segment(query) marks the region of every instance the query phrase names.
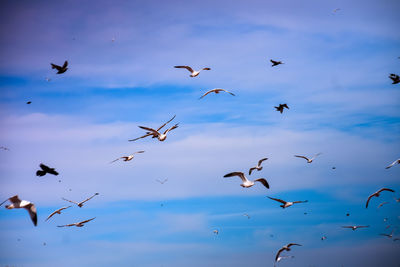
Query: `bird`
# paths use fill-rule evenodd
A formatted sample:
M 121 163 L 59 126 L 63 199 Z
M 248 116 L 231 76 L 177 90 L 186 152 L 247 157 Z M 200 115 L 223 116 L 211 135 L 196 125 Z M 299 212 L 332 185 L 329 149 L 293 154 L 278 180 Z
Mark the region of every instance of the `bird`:
M 326 236 L 322 236 L 321 239 L 322 241 L 328 238 Z
M 379 197 L 381 192 L 384 191 L 396 192 L 392 189 L 388 188 L 383 188 L 374 193 L 369 196 L 366 203 L 366 208 L 368 208 L 368 206 L 369 202 L 372 197 Z
M 69 208 L 73 206 L 66 206 L 68 207 L 63 207 L 55 211 L 49 215 L 45 221 L 49 220 L 53 215 L 57 214 L 61 214 L 61 211 Z
M 288 244 L 284 246 L 280 249 L 279 250 L 276 255 L 275 262 L 278 262 L 278 259 L 281 253 L 286 250 L 286 251 L 290 251 L 291 249 L 290 247 L 295 245 L 298 246 L 302 246 L 301 244 L 291 243 Z
M 340 10 L 342 9 L 339 8 L 337 8 L 332 11 L 335 13 Z
M 300 203 L 305 203 L 309 201 L 307 200 L 303 201 L 299 201 L 287 202 L 283 200 L 275 198 L 269 197 L 269 196 L 267 197 L 273 200 L 277 201 L 283 204 L 284 205 L 280 205 L 280 207 L 285 208 L 292 206 L 293 204 Z
M 158 179 L 155 180 L 161 184 L 163 184 L 168 181 L 168 178 L 167 178 L 162 181 Z
M 202 70 L 211 70 L 211 68 L 205 67 L 207 68 L 203 68 L 197 71 L 195 71 L 189 66 L 173 66 L 176 68 L 184 68 L 188 70 L 190 73 L 191 71 L 190 77 L 195 77 L 199 75 Z
M 281 113 L 283 113 L 284 108 L 290 109 L 289 108 L 286 103 L 284 104 L 279 104 L 279 106 L 277 107 L 275 106 L 274 108 Z
M 99 195 L 99 193 L 95 193 L 94 195 L 85 200 L 78 203 L 64 198 L 62 198 L 63 200 L 76 204 L 77 206 L 81 208 L 85 202 L 86 202 L 93 198 L 94 196 Z
M 348 213 L 346 213 L 346 216 L 350 216 L 350 214 Z
M 112 163 L 119 160 L 119 159 L 123 159 L 123 161 L 129 161 L 133 159 L 135 154 L 139 153 L 143 153 L 146 151 L 138 151 L 136 152 L 135 152 L 132 154 L 128 156 L 124 156 L 116 159 L 110 162 L 111 163 Z
M 31 104 L 32 102 L 31 101 L 27 101 L 26 104 Z
M 158 134 L 157 134 L 152 131 L 148 131 L 147 133 L 146 131 L 146 134 L 140 137 L 133 139 L 127 141 L 136 141 L 136 140 L 150 136 L 152 136 L 152 138 L 157 138 L 158 136 Z M 173 120 L 176 116 L 175 114 L 171 119 L 162 125 L 156 130 L 157 132 L 161 130 L 164 126 Z
M 1 145 L 0 149 L 7 151 L 10 151 L 10 149 L 6 147 L 2 146 Z
M 359 226 L 355 225 L 357 226 L 342 226 L 342 228 L 349 228 L 353 230 L 354 231 L 359 228 L 368 228 L 369 226 L 370 225 L 364 226 Z
M 249 174 L 250 176 L 253 170 L 261 171 L 263 168 L 261 165 L 263 161 L 268 160 L 268 158 L 263 158 L 259 160 L 257 164 L 258 165 L 249 169 Z
M 31 202 L 24 200 L 19 199 L 18 195 L 15 195 L 15 196 L 8 198 L 6 201 L 8 200 L 13 204 L 7 205 L 6 204 L 5 208 L 10 209 L 18 208 L 22 208 L 26 209 L 29 213 L 31 219 L 34 225 L 37 226 L 37 213 L 35 205 Z M 4 201 L 2 204 L 5 202 L 5 201 Z
M 390 203 L 388 202 L 383 202 L 379 204 L 378 207 L 379 208 L 386 204 Z
M 175 125 L 169 128 L 162 133 L 154 129 L 148 127 L 140 126 L 138 127 L 140 128 L 151 132 L 153 136 L 156 136 L 159 141 L 164 141 L 167 137 L 168 132 L 177 128 L 178 128 L 178 124 L 175 124 Z
M 115 42 L 116 38 L 114 37 L 110 40 L 113 42 Z
M 312 163 L 314 159 L 318 156 L 322 154 L 323 153 L 319 153 L 315 155 L 310 159 L 304 156 L 299 155 L 295 155 L 295 157 L 302 158 L 307 160 L 307 163 Z
M 68 70 L 67 65 L 68 67 L 68 61 L 65 61 L 63 65 L 64 66 L 59 66 L 55 64 L 51 63 L 52 69 L 57 69 L 58 72 L 55 74 L 60 74 L 64 73 Z
M 389 78 L 393 81 L 392 84 L 398 84 L 400 81 L 400 76 L 396 74 L 390 74 Z
M 83 227 L 84 225 L 84 224 L 95 219 L 96 217 L 93 218 L 79 222 L 70 224 L 56 226 L 59 227 L 72 227 L 70 226 Z
M 389 238 L 392 238 L 393 236 L 394 230 L 389 234 L 382 233 L 378 235 L 380 235 L 385 236 Z
M 213 229 L 213 233 L 217 235 L 219 234 L 219 232 L 216 228 L 214 231 Z
M 47 77 L 44 79 L 48 82 L 52 81 L 50 80 L 52 79 Z
M 285 64 L 281 61 L 277 61 L 270 59 L 270 61 L 272 64 L 273 65 L 270 67 L 278 66 L 276 65 Z
M 249 219 L 250 219 L 250 216 L 249 215 L 245 213 L 245 214 L 242 215 L 245 216 Z
M 386 167 L 386 169 L 388 169 L 395 165 L 396 164 L 400 164 L 400 158 L 396 160 Z
M 400 202 L 400 198 L 393 197 L 394 200 L 399 203 Z
M 200 99 L 201 99 L 210 93 L 213 93 L 218 94 L 223 91 L 224 92 L 226 92 L 232 95 L 233 96 L 235 96 L 235 94 L 233 94 L 233 93 L 221 88 L 215 88 L 217 89 L 212 89 L 208 91 L 199 98 Z
M 266 179 L 262 178 L 256 179 L 253 181 L 248 180 L 245 176 L 243 172 L 231 172 L 233 173 L 229 173 L 225 175 L 224 174 L 224 178 L 236 176 L 239 176 L 243 182 L 243 183 L 239 185 L 245 188 L 248 188 L 253 186 L 254 185 L 256 181 L 262 183 L 265 187 L 269 189 L 269 185 Z
M 36 176 L 43 176 L 47 174 L 45 173 L 56 175 L 56 176 L 60 174 L 53 168 L 51 168 L 47 166 L 42 163 L 38 166 L 40 166 L 41 170 L 39 170 L 36 172 Z

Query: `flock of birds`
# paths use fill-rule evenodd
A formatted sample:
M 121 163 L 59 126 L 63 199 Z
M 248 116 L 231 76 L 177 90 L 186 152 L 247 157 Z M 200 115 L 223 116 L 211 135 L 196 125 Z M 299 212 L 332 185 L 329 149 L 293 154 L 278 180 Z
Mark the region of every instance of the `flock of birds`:
M 153 128 L 145 126 L 137 126 L 146 131 L 144 135 L 127 141 L 136 141 L 140 139 L 148 137 L 155 138 L 160 141 L 165 141 L 169 132 L 178 128 L 179 123 L 173 125 L 165 130 L 162 129 L 176 118 L 176 114 L 172 118 L 157 128 Z M 34 225 L 37 226 L 38 220 L 37 211 L 35 206 L 32 202 L 25 200 L 21 200 L 17 195 L 8 198 L 0 204 L 1 207 L 8 200 L 11 204 L 5 206 L 6 209 L 23 209 L 27 210 Z M 255 182 L 258 182 L 268 189 L 270 188 L 268 181 L 264 178 L 249 180 L 243 172 L 238 171 L 231 172 L 223 176 L 224 178 L 239 177 L 243 183 L 239 184 L 244 188 L 249 188 L 255 185 Z M 293 246 L 302 246 L 301 244 L 295 243 L 290 243 L 283 246 L 277 251 L 274 264 L 284 259 L 294 258 L 294 256 L 288 255 L 281 255 L 282 253 L 291 251 Z M 309 200 L 293 201 L 285 201 L 285 200 L 268 196 L 269 199 L 280 203 L 283 209 L 290 207 L 295 204 L 303 203 L 307 203 Z M 49 167 L 42 163 L 39 170 L 37 170 L 36 175 L 41 177 L 47 174 L 58 175 L 59 173 L 53 168 Z M 212 68 L 206 67 L 199 70 L 195 70 L 189 66 L 173 66 L 176 68 L 189 70 L 191 78 L 198 77 L 201 71 L 208 71 Z M 366 203 L 366 208 L 368 208 L 371 199 L 379 197 L 384 192 L 396 192 L 392 189 L 388 188 L 383 188 L 368 196 Z M 222 92 L 235 96 L 235 94 L 227 90 L 220 88 L 215 88 L 204 93 L 199 99 L 202 99 L 212 93 L 218 94 Z M 95 219 L 95 217 L 81 221 L 57 226 L 58 227 L 82 227 L 87 223 Z M 57 70 L 57 74 L 64 74 L 68 69 L 68 60 L 61 66 L 51 63 L 51 68 Z M 86 202 L 100 194 L 97 193 L 80 202 L 76 202 L 62 197 L 62 199 L 75 205 L 81 209 Z M 258 161 L 256 166 L 250 168 L 247 175 L 251 175 L 255 171 L 261 171 L 263 162 L 268 160 L 268 158 L 263 158 Z M 113 163 L 119 160 L 130 161 L 138 154 L 144 153 L 146 151 L 136 151 L 130 155 L 120 157 L 110 162 Z M 72 205 L 58 208 L 44 220 L 47 221 L 56 215 L 72 207 Z M 311 157 L 300 155 L 294 155 L 294 157 L 305 159 L 308 164 L 312 163 L 321 153 L 318 153 Z M 368 228 L 370 225 L 347 225 L 341 227 L 351 229 L 354 231 L 361 228 Z M 274 107 L 278 112 L 283 113 L 284 109 L 289 109 L 288 105 L 285 103 Z M 397 85 L 400 81 L 400 77 L 396 74 L 390 74 L 389 78 Z M 284 62 L 270 59 L 273 68 L 284 63 Z M 388 169 L 400 163 L 400 159 L 399 158 L 385 168 Z M 380 234 L 389 238 L 393 238 L 394 228 L 390 234 Z M 155 180 L 163 185 L 169 179 L 159 180 Z M 7 151 L 10 149 L 1 145 L 0 149 Z M 220 230 L 216 229 L 212 232 L 218 236 Z M 389 202 L 383 202 L 377 207 L 380 207 Z M 321 241 L 328 238 L 326 236 L 322 236 Z M 251 217 L 247 214 L 244 214 L 248 219 Z M 395 238 L 394 241 L 400 240 L 399 238 Z M 30 100 L 25 104 L 31 104 Z M 396 199 L 396 202 L 400 202 L 400 199 Z M 46 78 L 47 82 L 52 79 Z M 115 38 L 111 40 L 114 42 Z M 335 12 L 340 9 L 336 9 Z

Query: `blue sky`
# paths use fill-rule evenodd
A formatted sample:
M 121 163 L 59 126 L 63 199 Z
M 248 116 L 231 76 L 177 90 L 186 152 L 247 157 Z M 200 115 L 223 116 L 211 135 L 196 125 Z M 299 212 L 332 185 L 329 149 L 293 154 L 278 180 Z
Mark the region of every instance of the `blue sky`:
M 400 167 L 384 168 L 400 156 L 400 85 L 393 85 L 387 75 L 400 72 L 399 1 L 393 1 L 233 1 L 61 1 L 7 1 L 0 7 L 0 146 L 7 146 L 11 151 L 0 151 L 0 197 L 5 199 L 16 194 L 37 204 L 39 224 L 34 228 L 25 211 L 0 208 L 0 266 L 189 266 L 273 266 L 275 252 L 289 242 L 303 243 L 289 254 L 296 258 L 281 261 L 278 266 L 399 266 L 399 244 L 379 235 L 395 229 L 395 236 L 400 237 L 399 205 L 392 197 L 400 198 Z M 246 189 L 241 187 L 239 178 L 223 179 L 224 174 L 234 171 L 247 172 L 261 157 L 268 157 L 263 170 L 253 174 L 250 178 L 266 177 L 272 187 L 268 190 L 259 185 Z M 175 115 L 179 128 L 171 132 L 163 143 L 150 138 L 132 142 L 126 141 L 144 134 L 139 125 L 156 127 Z M 61 197 L 82 200 L 96 192 L 101 193 L 82 208 L 74 207 L 46 222 L 45 218 L 54 210 L 67 204 Z M 212 68 L 191 79 L 187 71 L 173 68 L 177 64 Z M 397 190 L 372 200 L 370 209 L 365 209 L 366 197 L 383 186 Z M 284 210 L 266 195 L 291 200 L 310 200 Z M 56 168 L 60 176 L 35 177 L 40 162 Z M 55 226 L 91 218 L 97 218 L 82 228 L 59 228 Z M 220 94 L 198 99 L 206 90 L 223 87 L 237 95 Z M 59 76 L 50 67 L 50 63 L 60 64 L 69 60 L 69 71 Z M 138 150 L 146 150 L 129 162 L 108 162 Z M 296 158 L 295 154 L 313 155 L 323 152 L 312 164 Z M 371 225 L 369 229 L 353 231 L 339 227 L 353 224 Z M 288 103 L 290 109 L 281 114 L 273 108 L 280 103 Z M 282 60 L 285 64 L 272 68 L 269 59 Z M 162 185 L 155 179 L 165 179 L 169 181 Z M 391 203 L 377 209 L 383 200 Z

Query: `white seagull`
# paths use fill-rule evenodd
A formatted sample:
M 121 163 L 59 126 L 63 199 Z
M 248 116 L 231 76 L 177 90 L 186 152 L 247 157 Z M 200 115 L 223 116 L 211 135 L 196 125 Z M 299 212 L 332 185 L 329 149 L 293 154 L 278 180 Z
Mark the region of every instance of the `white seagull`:
M 353 230 L 354 231 L 358 229 L 359 228 L 368 228 L 369 226 L 370 225 L 365 226 L 361 226 L 355 225 L 357 226 L 342 226 L 342 228 L 349 228 Z
M 152 129 L 147 131 L 145 135 L 142 136 L 134 139 L 128 140 L 129 141 L 136 141 L 136 140 L 150 136 L 152 136 L 152 138 L 158 138 L 159 136 L 159 131 L 167 124 L 173 120 L 176 116 L 175 114 L 170 120 L 165 123 L 155 130 L 150 128 L 148 129 Z M 177 128 L 178 127 L 177 123 L 176 125 L 171 128 L 174 128 L 173 127 Z M 165 132 L 172 130 L 172 129 L 170 129 Z M 142 126 L 138 126 L 141 128 L 142 128 Z
M 303 246 L 300 244 L 292 243 L 288 243 L 290 244 L 284 246 L 280 249 L 279 250 L 276 255 L 275 262 L 278 262 L 278 259 L 281 253 L 286 250 L 286 251 L 290 251 L 291 249 L 290 247 L 295 245 L 298 246 Z
M 268 158 L 262 158 L 264 159 L 260 159 L 257 164 L 258 165 L 249 169 L 249 174 L 250 176 L 253 170 L 261 171 L 263 168 L 261 165 L 263 161 L 268 160 Z
M 398 159 L 396 160 L 386 167 L 386 169 L 388 169 L 395 165 L 396 164 L 400 164 L 400 159 Z
M 210 93 L 213 93 L 218 94 L 223 91 L 224 92 L 231 94 L 233 96 L 234 96 L 236 95 L 224 89 L 220 88 L 215 88 L 217 89 L 212 89 L 208 91 L 199 98 L 200 99 L 201 99 Z
M 28 211 L 32 221 L 35 226 L 37 226 L 37 213 L 36 208 L 34 204 L 28 201 L 19 199 L 18 195 L 14 195 L 16 196 L 11 197 L 8 199 L 6 201 L 9 200 L 12 204 L 4 206 L 6 207 L 4 208 L 10 209 L 19 208 L 23 208 L 27 210 Z M 2 204 L 5 202 L 5 201 L 4 201 Z
M 386 191 L 395 192 L 395 191 L 389 188 L 383 188 L 374 193 L 369 196 L 366 203 L 366 208 L 368 208 L 368 206 L 369 202 L 372 197 L 379 197 L 381 192 L 384 191 Z
M 151 132 L 153 136 L 155 136 L 157 137 L 159 141 L 164 141 L 167 137 L 168 132 L 177 128 L 178 128 L 178 124 L 175 124 L 175 125 L 166 130 L 162 133 L 154 129 L 148 127 L 140 126 L 138 127 L 140 128 Z
M 211 70 L 211 69 L 207 67 L 208 68 L 202 68 L 202 69 L 197 71 L 193 70 L 190 66 L 173 66 L 176 68 L 184 68 L 188 70 L 190 73 L 191 71 L 190 77 L 194 77 L 198 76 L 201 71 L 204 70 Z
M 245 188 L 248 188 L 253 186 L 254 185 L 256 181 L 262 183 L 265 187 L 269 189 L 269 185 L 266 179 L 262 178 L 256 179 L 253 181 L 248 180 L 245 176 L 243 172 L 231 172 L 233 173 L 229 173 L 225 175 L 224 174 L 224 178 L 236 176 L 239 176 L 243 182 L 243 183 L 239 185 Z
M 75 204 L 79 207 L 81 208 L 85 202 L 86 202 L 93 198 L 94 196 L 99 195 L 99 193 L 95 193 L 94 195 L 85 200 L 78 203 L 74 201 L 69 200 L 64 198 L 61 198 L 64 200 Z
M 90 221 L 95 219 L 96 217 L 93 218 L 79 222 L 70 224 L 62 225 L 56 227 L 69 227 L 74 226 L 79 227 L 83 227 L 85 223 L 89 222 Z
M 322 154 L 323 153 L 319 153 L 315 155 L 310 159 L 304 156 L 299 155 L 295 155 L 295 157 L 302 158 L 307 160 L 307 163 L 312 163 L 314 159 L 318 156 Z
M 55 211 L 49 215 L 45 221 L 49 220 L 53 215 L 57 214 L 61 214 L 61 211 L 69 208 L 73 206 L 66 206 L 68 207 L 63 207 Z
M 273 200 L 277 201 L 283 204 L 284 205 L 280 205 L 280 207 L 285 208 L 292 206 L 293 204 L 300 203 L 305 203 L 309 201 L 307 200 L 303 201 L 299 201 L 287 202 L 283 200 L 275 198 L 269 197 L 269 196 L 267 197 Z
M 139 151 L 135 152 L 132 154 L 128 156 L 124 156 L 116 159 L 109 163 L 112 163 L 119 160 L 119 159 L 123 159 L 123 161 L 129 161 L 133 159 L 135 154 L 139 153 L 143 153 L 146 151 Z

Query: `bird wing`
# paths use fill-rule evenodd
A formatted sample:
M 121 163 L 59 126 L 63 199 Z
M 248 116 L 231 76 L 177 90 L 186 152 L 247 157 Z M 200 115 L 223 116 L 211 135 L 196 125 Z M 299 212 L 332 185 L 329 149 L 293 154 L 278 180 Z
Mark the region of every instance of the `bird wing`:
M 30 216 L 32 221 L 36 227 L 37 225 L 37 213 L 35 205 L 32 203 L 31 203 L 24 208 L 27 210 L 28 210 Z
M 144 138 L 154 134 L 151 133 L 147 133 L 149 134 L 146 134 L 140 137 L 133 139 L 127 141 L 134 141 L 138 140 L 142 138 Z
M 118 158 L 110 162 L 111 163 L 115 162 L 122 158 L 121 156 L 120 158 Z
M 262 162 L 266 160 L 268 160 L 268 158 L 262 158 L 264 159 L 260 159 L 258 162 L 258 166 L 261 166 Z
M 71 223 L 73 224 L 69 224 L 57 226 L 58 227 L 69 227 L 74 226 L 77 224 L 75 223 Z
M 137 151 L 132 154 L 140 153 L 144 153 L 146 151 Z
M 274 198 L 267 196 L 267 197 L 271 199 L 279 202 L 283 204 L 286 204 L 287 202 L 283 200 L 275 198 Z
M 151 128 L 143 126 L 138 126 L 139 128 L 144 129 L 151 132 L 150 136 L 151 135 L 154 134 L 159 135 L 159 132 Z
M 353 228 L 353 226 L 340 226 L 343 228 Z
M 372 197 L 376 196 L 376 193 L 375 193 L 371 195 L 370 195 L 367 200 L 366 204 L 366 208 L 368 208 L 368 206 L 369 202 Z
M 95 217 L 93 218 L 79 222 L 78 224 L 83 224 L 95 219 L 97 217 Z
M 50 63 L 52 67 L 52 69 L 54 69 L 61 70 L 62 68 L 62 67 L 52 63 Z
M 252 171 L 256 169 L 256 167 L 253 167 L 249 169 L 249 175 L 251 175 Z
M 285 248 L 281 248 L 281 250 L 280 248 L 276 255 L 275 260 L 276 262 L 278 260 L 279 256 L 281 253 L 281 252 L 285 250 Z
M 205 68 L 201 69 L 203 70 L 211 70 L 211 68 L 207 67 Z
M 65 61 L 62 67 L 64 70 L 68 65 L 68 61 Z
M 270 58 L 270 62 L 274 64 L 278 64 L 278 62 L 271 59 Z
M 162 128 L 167 124 L 173 120 L 176 116 L 175 114 L 171 119 L 159 127 L 157 130 L 158 131 Z
M 188 71 L 192 73 L 193 72 L 194 72 L 192 68 L 188 66 L 173 66 L 176 68 L 184 68 L 188 70 Z
M 207 95 L 212 92 L 215 92 L 215 89 L 212 89 L 208 91 L 199 98 L 200 99 L 201 99 Z
M 390 168 L 397 163 L 398 165 L 400 163 L 400 159 L 398 159 L 396 160 L 385 168 L 388 169 Z
M 226 92 L 234 96 L 236 95 L 231 92 L 227 90 L 220 88 L 217 89 L 217 90 Z
M 295 201 L 292 203 L 307 203 L 309 201 L 307 200 L 303 201 Z
M 49 168 L 49 170 L 47 172 L 50 174 L 56 175 L 56 176 L 60 174 L 58 172 L 53 169 L 55 168 Z
M 243 172 L 231 172 L 233 173 L 229 173 L 225 175 L 224 174 L 224 178 L 236 176 L 239 176 L 243 182 L 244 182 L 248 181 Z
M 289 108 L 286 103 L 281 106 L 288 108 L 286 109 L 290 109 Z
M 50 171 L 50 168 L 46 165 L 42 163 L 39 165 L 42 170 L 46 172 Z
M 308 162 L 309 160 L 307 157 L 298 155 L 295 155 L 295 157 L 306 159 Z
M 316 154 L 315 154 L 311 160 L 313 160 L 318 156 L 322 154 L 323 153 L 318 153 Z
M 392 236 L 388 234 L 384 234 L 380 233 L 382 234 L 378 234 L 384 236 L 390 237 Z
M 269 185 L 266 179 L 264 178 L 261 178 L 253 180 L 261 183 L 265 186 L 265 187 L 269 189 Z
M 62 198 L 62 199 L 71 203 L 73 203 L 77 205 L 80 204 L 74 201 L 69 200 L 64 198 Z
M 19 204 L 21 201 L 18 196 L 19 195 L 15 195 L 15 196 L 9 198 L 8 200 L 14 204 Z
M 175 124 L 175 125 L 165 131 L 164 134 L 166 134 L 170 131 L 174 130 L 174 129 L 178 128 L 178 124 Z
M 57 210 L 55 211 L 48 216 L 45 221 L 47 221 L 49 219 L 59 211 L 60 210 Z
M 356 228 L 368 228 L 370 226 L 368 225 L 366 226 L 356 226 Z
M 99 193 L 95 193 L 94 195 L 83 201 L 78 204 L 82 204 L 88 201 L 97 195 L 99 195 Z
M 387 188 L 383 188 L 378 191 L 376 192 L 379 193 L 383 191 L 386 191 L 395 192 L 393 189 Z
M 300 244 L 294 243 L 290 243 L 286 246 L 288 247 L 295 246 L 293 245 L 299 246 L 303 246 Z

